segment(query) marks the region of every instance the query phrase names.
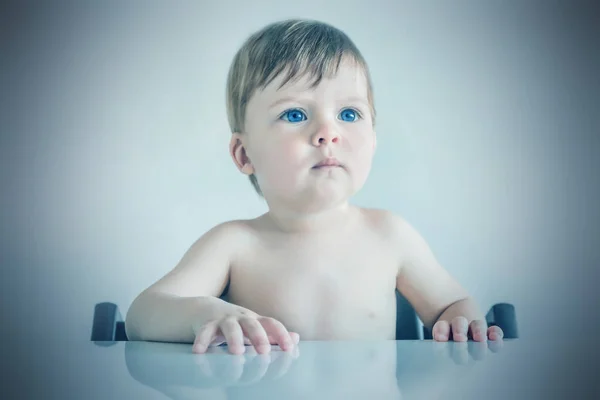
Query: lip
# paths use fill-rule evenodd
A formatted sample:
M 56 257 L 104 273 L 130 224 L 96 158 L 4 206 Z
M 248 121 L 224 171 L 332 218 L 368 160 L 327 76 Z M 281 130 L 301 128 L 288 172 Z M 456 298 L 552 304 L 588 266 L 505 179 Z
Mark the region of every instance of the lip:
M 320 168 L 337 167 L 343 167 L 343 166 L 337 159 L 333 157 L 326 158 L 328 159 L 323 160 L 317 164 L 312 168 L 316 169 Z

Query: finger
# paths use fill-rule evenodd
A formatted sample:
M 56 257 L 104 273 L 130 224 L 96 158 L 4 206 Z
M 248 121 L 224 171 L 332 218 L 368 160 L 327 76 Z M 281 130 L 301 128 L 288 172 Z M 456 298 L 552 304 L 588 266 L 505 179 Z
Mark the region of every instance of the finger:
M 268 335 L 272 337 L 275 342 L 279 345 L 282 350 L 286 351 L 293 350 L 294 342 L 290 334 L 281 322 L 269 317 L 262 317 L 258 319 L 258 320 L 264 328 Z
M 222 344 L 226 343 L 226 340 L 224 336 L 219 334 L 212 341 L 210 346 L 219 346 Z M 250 340 L 246 337 L 244 337 L 243 340 L 244 345 L 251 345 L 251 344 Z
M 483 342 L 487 341 L 487 323 L 482 320 L 473 320 L 470 324 L 469 328 L 470 334 L 473 340 L 479 342 Z
M 463 342 L 467 341 L 468 337 L 467 335 L 468 331 L 468 320 L 464 317 L 460 316 L 452 319 L 451 323 L 452 333 L 452 340 L 459 342 Z
M 250 341 L 257 353 L 261 354 L 268 353 L 271 349 L 271 348 L 267 334 L 264 328 L 257 319 L 253 318 L 241 318 L 239 322 L 244 334 Z
M 298 344 L 300 340 L 299 335 L 298 333 L 293 332 L 289 332 L 289 334 L 293 344 L 296 345 Z M 278 345 L 278 343 L 276 339 L 275 339 L 270 335 L 268 335 L 268 339 L 270 344 L 273 345 Z
M 289 332 L 289 334 L 291 338 L 293 344 L 298 344 L 300 340 L 300 337 L 298 333 L 294 332 Z
M 300 339 L 299 334 L 295 332 L 290 332 L 288 331 L 293 344 L 298 344 Z M 272 336 L 268 335 L 269 341 L 270 344 L 274 344 L 272 345 L 278 344 L 276 340 Z
M 437 341 L 444 342 L 448 341 L 450 333 L 450 324 L 444 320 L 440 320 L 433 325 L 432 332 L 433 339 Z
M 224 336 L 219 331 L 211 341 L 209 345 L 209 347 L 217 347 L 226 342 L 226 340 Z
M 203 325 L 197 333 L 192 347 L 192 352 L 201 354 L 205 353 L 209 345 L 212 341 L 217 335 L 219 327 L 218 326 L 218 321 L 213 321 Z
M 487 333 L 489 339 L 493 341 L 500 340 L 504 339 L 503 338 L 503 332 L 501 328 L 497 326 L 492 326 L 488 328 Z
M 233 354 L 241 354 L 245 352 L 245 348 L 243 342 L 243 332 L 241 327 L 238 321 L 235 317 L 228 317 L 220 322 L 219 326 L 224 336 L 225 336 L 229 351 Z

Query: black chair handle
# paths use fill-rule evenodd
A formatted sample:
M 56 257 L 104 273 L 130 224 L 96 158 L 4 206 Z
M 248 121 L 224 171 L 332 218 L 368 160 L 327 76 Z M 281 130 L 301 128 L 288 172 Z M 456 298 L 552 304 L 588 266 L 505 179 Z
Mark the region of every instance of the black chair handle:
M 518 333 L 518 329 L 515 309 L 514 305 L 507 303 L 500 303 L 493 306 L 486 317 L 489 326 L 497 325 L 503 330 L 504 335 L 504 339 L 515 339 L 519 337 Z
M 117 322 L 122 321 L 122 319 L 116 304 L 108 302 L 105 302 L 96 304 L 94 312 L 93 324 L 92 325 L 91 340 L 95 342 L 104 342 L 103 345 L 109 345 L 116 340 L 116 332 Z

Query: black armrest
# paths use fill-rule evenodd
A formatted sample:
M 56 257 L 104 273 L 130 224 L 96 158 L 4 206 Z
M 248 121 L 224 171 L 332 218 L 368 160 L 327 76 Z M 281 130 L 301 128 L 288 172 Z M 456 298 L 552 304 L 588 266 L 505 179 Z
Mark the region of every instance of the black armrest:
M 518 331 L 515 308 L 512 304 L 506 303 L 499 303 L 492 307 L 486 316 L 486 319 L 489 326 L 499 326 L 503 331 L 505 339 L 514 339 L 518 338 Z
M 117 327 L 118 323 L 122 323 L 122 333 L 118 332 L 120 337 L 124 331 L 124 324 L 116 304 L 107 302 L 96 304 L 94 312 L 93 322 L 91 336 L 91 340 L 95 342 L 108 342 L 107 345 L 110 345 L 110 343 L 120 339 L 117 338 Z
M 125 327 L 125 322 L 123 321 L 119 321 L 116 323 L 115 334 L 115 340 L 118 341 L 128 341 L 128 338 L 126 334 Z
M 396 298 L 396 340 L 419 340 L 419 326 L 420 326 L 417 315 L 412 306 L 404 296 L 400 294 L 397 288 L 395 292 Z

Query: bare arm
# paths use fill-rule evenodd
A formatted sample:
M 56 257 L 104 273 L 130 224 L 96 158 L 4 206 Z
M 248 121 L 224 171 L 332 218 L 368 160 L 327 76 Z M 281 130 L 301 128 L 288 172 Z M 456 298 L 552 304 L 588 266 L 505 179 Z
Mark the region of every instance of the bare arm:
M 412 305 L 426 327 L 430 330 L 438 320 L 450 321 L 458 316 L 465 317 L 468 321 L 484 319 L 476 304 L 469 296 L 466 290 L 439 264 L 429 246 L 418 232 L 405 221 L 398 218 L 396 222 L 399 243 L 402 248 L 402 261 L 397 279 L 397 288 Z
M 141 293 L 133 302 L 126 316 L 126 331 L 130 340 L 143 340 L 193 343 L 196 329 L 210 320 L 222 318 L 228 315 L 241 315 L 250 311 L 226 302 L 218 298 L 226 286 L 229 274 L 229 269 L 233 253 L 232 247 L 238 238 L 239 230 L 234 221 L 216 226 L 194 243 L 174 269 Z

